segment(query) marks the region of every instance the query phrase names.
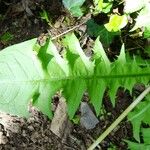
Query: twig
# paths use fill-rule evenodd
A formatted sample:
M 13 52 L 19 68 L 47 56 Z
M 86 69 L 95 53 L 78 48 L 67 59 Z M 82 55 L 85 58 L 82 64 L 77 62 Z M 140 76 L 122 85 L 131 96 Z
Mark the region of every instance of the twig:
M 51 40 L 54 40 L 72 31 L 76 29 L 77 28 L 78 28 L 82 25 L 86 23 L 88 21 L 86 21 L 82 22 L 82 23 L 71 28 L 67 30 L 62 33 L 51 38 Z
M 77 28 L 78 28 L 83 25 L 87 23 L 86 22 L 91 18 L 91 13 L 89 13 L 84 17 L 82 18 L 83 22 L 67 30 L 62 33 L 51 38 L 51 40 L 54 40 L 72 31 L 76 29 Z M 49 35 L 50 35 L 50 34 L 49 33 Z
M 135 108 L 135 107 L 150 91 L 150 86 L 147 88 L 134 100 L 122 114 L 110 125 L 111 126 L 107 128 L 105 132 L 101 135 L 100 136 L 88 149 L 89 150 L 93 150 L 100 142 L 104 140 L 107 135 L 113 130 L 114 130 L 119 123 L 124 119 L 133 108 Z

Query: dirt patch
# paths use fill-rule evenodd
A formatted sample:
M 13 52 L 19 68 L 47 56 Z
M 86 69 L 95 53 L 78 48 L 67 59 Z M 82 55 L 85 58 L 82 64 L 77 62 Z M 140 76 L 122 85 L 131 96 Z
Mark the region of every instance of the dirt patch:
M 62 143 L 60 139 L 51 132 L 50 127 L 51 123 L 49 119 L 44 116 L 36 110 L 32 108 L 32 116 L 28 119 L 27 120 L 25 119 L 13 116 L 7 115 L 3 113 L 0 114 L 0 143 L 0 149 L 3 150 L 10 150 L 8 149 L 16 150 L 20 149 L 29 150 L 52 150 L 50 149 L 56 150 L 67 149 L 65 150 L 74 149 L 79 149 L 77 145 L 73 144 L 69 145 L 66 143 Z
M 14 37 L 7 42 L 7 41 L 0 42 L 0 49 L 1 49 L 9 45 L 15 44 L 29 39 L 37 37 L 42 33 L 46 33 L 49 28 L 49 27 L 46 21 L 42 19 L 41 15 L 39 14 L 44 10 L 48 12 L 52 16 L 51 18 L 53 22 L 61 15 L 62 7 L 61 3 L 57 0 L 56 1 L 52 0 L 48 1 L 39 0 L 35 1 L 32 0 L 22 1 L 23 0 L 3 1 L 4 0 L 0 1 L 0 15 L 1 13 L 0 22 L 0 34 L 1 36 L 5 34 L 6 32 L 12 35 Z M 54 14 L 55 11 L 55 16 Z
M 95 128 L 91 130 L 87 130 L 79 125 L 74 124 L 72 128 L 72 132 L 70 133 L 65 141 L 59 138 L 51 132 L 50 128 L 51 126 L 51 121 L 46 117 L 35 109 L 32 108 L 31 115 L 28 119 L 21 118 L 14 116 L 9 115 L 2 113 L 0 115 L 0 150 L 7 150 L 12 149 L 16 150 L 21 149 L 32 149 L 39 150 L 37 149 L 46 150 L 63 150 L 61 149 L 68 150 L 86 150 L 98 136 L 104 132 L 105 130 L 119 114 L 118 109 L 112 108 L 111 104 L 107 96 L 104 100 L 104 105 L 107 106 L 106 110 L 106 114 L 99 118 L 100 122 Z M 120 150 L 127 149 L 127 145 L 123 141 L 123 139 L 129 139 L 132 135 L 132 128 L 130 123 L 125 121 L 120 124 L 100 145 L 101 148 L 97 148 L 104 150 L 114 145 Z M 119 106 L 119 102 L 117 105 L 120 107 L 120 112 L 124 110 L 129 102 L 129 94 L 121 92 L 120 100 L 124 99 L 124 102 Z

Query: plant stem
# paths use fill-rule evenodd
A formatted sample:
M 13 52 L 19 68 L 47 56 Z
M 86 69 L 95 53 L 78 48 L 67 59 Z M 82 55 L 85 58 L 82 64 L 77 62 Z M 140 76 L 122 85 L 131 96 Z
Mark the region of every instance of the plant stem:
M 122 114 L 110 125 L 102 135 L 100 135 L 100 137 L 87 149 L 89 150 L 93 150 L 103 139 L 104 141 L 104 139 L 110 132 L 116 128 L 116 127 L 128 114 L 142 99 L 150 92 L 150 86 L 144 90 L 136 99 L 132 102 Z
M 83 25 L 85 25 L 87 21 L 91 18 L 91 13 L 88 13 L 83 19 L 82 23 L 78 24 L 79 25 L 74 26 L 71 28 L 67 30 L 62 33 L 60 33 L 60 34 L 55 36 L 50 39 L 53 40 L 54 40 L 61 37 L 74 30 L 78 28 Z M 49 36 L 50 34 L 48 29 L 48 31 Z
M 51 38 L 51 40 L 54 40 L 60 37 L 65 35 L 70 32 L 76 29 L 77 28 L 81 27 L 80 26 L 85 24 L 87 22 L 84 22 L 71 28 L 58 35 L 56 35 L 56 36 Z

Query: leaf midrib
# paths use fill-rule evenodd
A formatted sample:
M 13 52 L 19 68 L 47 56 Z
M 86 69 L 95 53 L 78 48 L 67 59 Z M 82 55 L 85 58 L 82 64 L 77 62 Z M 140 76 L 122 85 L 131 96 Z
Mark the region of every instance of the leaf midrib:
M 136 78 L 143 77 L 147 77 L 149 76 L 150 78 L 150 73 L 142 73 L 144 74 L 138 73 L 140 74 L 128 74 L 112 75 L 100 75 L 84 76 L 70 76 L 61 78 L 57 78 L 51 77 L 47 79 L 43 79 L 29 80 L 7 80 L 9 79 L 5 80 L 1 80 L 0 83 L 0 84 L 3 83 L 11 84 L 16 83 L 32 83 L 47 82 L 59 81 L 64 80 L 76 80 L 81 79 L 86 80 L 90 79 L 88 80 L 93 79 L 113 79 L 128 78 Z

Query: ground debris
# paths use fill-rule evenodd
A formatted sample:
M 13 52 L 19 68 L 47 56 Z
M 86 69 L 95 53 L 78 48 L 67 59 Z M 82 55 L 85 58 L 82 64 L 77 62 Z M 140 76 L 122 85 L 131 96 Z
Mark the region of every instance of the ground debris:
M 93 129 L 96 125 L 97 123 L 98 125 L 99 121 L 94 114 L 89 106 L 86 102 L 82 102 L 80 108 L 81 113 L 81 117 L 80 122 L 81 126 L 85 127 L 87 129 Z
M 51 126 L 51 121 L 45 116 L 34 108 L 32 108 L 31 112 L 31 116 L 27 119 L 9 115 L 4 113 L 0 113 L 0 150 L 19 150 L 17 149 L 24 150 L 58 150 L 64 149 L 66 150 L 71 148 L 68 148 L 69 143 L 65 142 L 67 143 L 63 144 L 60 138 L 59 138 L 51 132 L 50 128 Z
M 57 107 L 55 112 L 54 117 L 51 123 L 51 128 L 50 128 L 53 133 L 59 137 L 63 139 L 61 140 L 65 140 L 70 133 L 72 128 L 72 124 L 68 117 L 67 112 L 67 106 L 66 102 L 64 98 L 60 98 L 59 103 Z

